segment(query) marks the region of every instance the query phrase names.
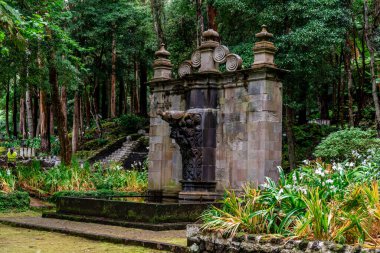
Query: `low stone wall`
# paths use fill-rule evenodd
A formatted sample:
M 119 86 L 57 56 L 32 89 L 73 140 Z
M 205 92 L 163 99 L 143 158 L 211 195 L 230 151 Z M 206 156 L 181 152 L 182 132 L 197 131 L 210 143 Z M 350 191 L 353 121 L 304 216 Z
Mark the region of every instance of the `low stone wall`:
M 351 246 L 338 244 L 326 241 L 317 241 L 295 240 L 287 238 L 280 238 L 270 237 L 266 235 L 239 235 L 233 238 L 226 239 L 221 237 L 220 235 L 209 233 L 201 233 L 199 225 L 187 225 L 187 233 L 189 252 L 216 253 L 254 252 L 257 253 L 290 253 L 313 252 L 347 253 L 354 253 L 367 252 L 380 253 L 380 249 L 371 249 L 363 248 L 360 246 Z

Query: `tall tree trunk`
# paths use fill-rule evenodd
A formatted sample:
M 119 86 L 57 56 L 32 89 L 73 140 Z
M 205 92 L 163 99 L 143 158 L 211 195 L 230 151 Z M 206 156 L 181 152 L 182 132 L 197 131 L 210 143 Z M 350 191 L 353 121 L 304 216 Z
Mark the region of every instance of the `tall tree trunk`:
M 67 130 L 68 125 L 67 125 L 68 120 L 67 115 L 67 88 L 63 85 L 61 89 L 61 99 L 62 109 L 64 114 L 65 122 L 65 127 Z
M 80 99 L 78 93 L 78 92 L 75 93 L 74 102 L 74 110 L 73 119 L 72 138 L 72 151 L 73 155 L 77 150 L 78 146 L 79 133 L 80 117 Z
M 353 90 L 353 83 L 351 65 L 351 52 L 350 39 L 349 32 L 347 32 L 346 37 L 346 42 L 344 52 L 344 67 L 346 76 L 348 92 L 348 101 L 349 121 L 349 125 L 350 127 L 354 127 L 353 103 L 353 94 L 352 96 Z
M 118 114 L 120 117 L 123 113 L 124 104 L 125 94 L 125 87 L 124 79 L 122 75 L 120 75 L 119 78 L 119 93 L 118 110 Z
M 133 95 L 132 93 L 133 99 L 133 111 L 134 113 L 138 113 L 140 112 L 139 109 L 138 92 L 137 92 L 139 84 L 140 75 L 139 74 L 140 70 L 139 69 L 139 65 L 137 61 L 135 61 L 135 85 L 131 88 L 133 88 Z
M 18 111 L 17 107 L 18 103 L 17 90 L 17 77 L 16 75 L 14 80 L 13 97 L 13 110 L 12 114 L 13 118 L 13 135 L 16 140 L 18 136 L 17 119 L 18 118 L 17 111 Z
M 202 39 L 202 35 L 204 31 L 204 21 L 202 13 L 202 0 L 196 0 L 196 12 L 197 18 L 197 45 L 198 47 L 201 45 Z
M 52 98 L 52 103 L 54 110 L 58 132 L 58 135 L 60 143 L 60 153 L 62 161 L 65 165 L 69 165 L 71 162 L 71 155 L 72 155 L 66 126 L 67 124 L 65 115 L 60 97 L 59 91 L 58 82 L 57 70 L 55 64 L 56 57 L 54 49 L 51 48 L 49 54 L 49 82 L 51 86 Z
M 7 83 L 6 96 L 6 120 L 5 118 L 6 122 L 6 131 L 9 138 L 11 138 L 10 130 L 9 125 L 9 108 L 10 92 L 10 81 L 9 79 Z
M 140 114 L 143 116 L 147 116 L 147 68 L 145 62 L 140 62 L 140 94 L 139 92 L 140 97 L 139 102 L 140 100 Z
M 25 106 L 25 100 L 22 96 L 20 99 L 20 131 L 22 135 L 22 138 L 25 139 L 27 138 L 26 124 L 25 119 L 26 119 Z
M 30 138 L 34 138 L 34 125 L 32 100 L 32 96 L 30 88 L 30 86 L 28 85 L 26 93 L 26 111 L 27 117 L 28 133 L 28 137 Z
M 366 42 L 370 55 L 370 67 L 371 77 L 372 89 L 372 93 L 375 109 L 375 119 L 377 131 L 377 135 L 379 139 L 380 137 L 380 110 L 379 97 L 377 93 L 377 89 L 375 63 L 375 49 L 373 44 L 372 43 L 372 38 L 375 28 L 374 30 L 374 26 L 377 24 L 373 24 L 371 28 L 369 23 L 368 4 L 368 0 L 364 0 L 364 13 L 365 29 L 364 27 L 365 32 Z M 378 13 L 376 12 L 377 8 L 375 8 L 375 13 Z
M 217 11 L 213 3 L 209 2 L 207 6 L 208 22 L 208 28 L 217 31 L 218 29 L 218 27 L 216 23 Z
M 50 114 L 49 119 L 50 120 L 49 127 L 49 132 L 50 136 L 54 136 L 55 135 L 54 126 L 54 110 L 52 105 L 50 102 L 49 107 Z
M 116 63 L 117 59 L 116 44 L 116 33 L 117 32 L 113 31 L 112 38 L 112 62 L 111 81 L 110 101 L 111 105 L 110 106 L 110 114 L 111 118 L 115 118 L 116 116 Z
M 151 0 L 150 3 L 151 3 L 151 7 L 153 20 L 154 27 L 158 40 L 159 44 L 165 43 L 164 35 L 162 25 L 163 22 L 162 21 L 164 6 L 164 1 L 162 0 Z
M 89 128 L 90 126 L 90 120 L 91 114 L 90 109 L 91 111 L 90 98 L 88 94 L 87 93 L 86 100 L 86 128 Z
M 83 137 L 84 131 L 84 116 L 83 118 L 84 113 L 84 109 L 83 102 L 84 104 L 83 98 L 84 97 L 80 96 L 79 101 L 79 141 L 81 141 Z
M 41 89 L 40 92 L 39 106 L 40 114 L 40 124 L 41 144 L 41 151 L 46 153 L 50 151 L 49 149 L 50 147 L 49 128 L 49 124 L 48 119 L 49 121 L 48 109 L 47 100 L 45 91 Z
M 33 115 L 34 135 L 36 138 L 38 135 L 39 131 L 38 126 L 39 128 L 39 97 L 37 89 L 33 94 Z

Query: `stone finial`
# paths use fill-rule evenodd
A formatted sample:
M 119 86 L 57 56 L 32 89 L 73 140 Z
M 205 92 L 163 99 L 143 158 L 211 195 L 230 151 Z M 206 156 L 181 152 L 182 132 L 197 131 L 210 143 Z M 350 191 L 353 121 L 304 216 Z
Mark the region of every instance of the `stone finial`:
M 203 35 L 203 40 L 201 45 L 198 49 L 200 53 L 200 67 L 199 72 L 214 72 L 219 73 L 219 64 L 214 61 L 213 57 L 214 49 L 220 45 L 219 42 L 219 34 L 215 31 L 211 29 L 206 30 L 208 31 L 203 32 L 202 37 Z
M 172 66 L 173 66 L 168 58 L 169 58 L 170 54 L 165 48 L 165 44 L 162 43 L 160 48 L 159 50 L 155 52 L 156 59 L 153 64 L 154 74 L 153 80 L 160 79 L 165 79 L 163 80 L 171 79 L 172 75 Z
M 255 43 L 253 50 L 254 54 L 254 62 L 252 66 L 253 67 L 255 68 L 264 65 L 268 65 L 274 67 L 275 67 L 274 60 L 274 56 L 277 49 L 272 42 L 269 41 L 269 39 L 273 38 L 273 34 L 268 32 L 267 30 L 267 26 L 263 25 L 262 27 L 262 31 L 261 32 L 256 34 L 256 39 L 257 37 L 260 41 Z
M 219 41 L 220 35 L 219 37 L 219 33 L 212 29 L 208 29 L 207 31 L 203 32 L 203 34 L 202 35 L 205 41 Z

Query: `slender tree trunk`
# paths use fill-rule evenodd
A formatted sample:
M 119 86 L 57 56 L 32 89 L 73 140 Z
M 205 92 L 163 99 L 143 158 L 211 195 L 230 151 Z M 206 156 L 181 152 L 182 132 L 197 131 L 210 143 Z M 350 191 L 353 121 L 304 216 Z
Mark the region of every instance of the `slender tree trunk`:
M 216 24 L 217 11 L 215 7 L 212 3 L 208 3 L 207 7 L 208 21 L 208 28 L 217 31 L 218 29 L 217 22 Z
M 147 68 L 145 63 L 141 61 L 140 66 L 140 100 L 139 98 L 140 104 L 140 114 L 143 116 L 147 116 Z
M 49 121 L 50 119 L 49 128 L 49 132 L 50 136 L 54 136 L 55 135 L 54 131 L 55 133 L 54 128 L 54 114 L 53 107 L 50 103 L 49 108 L 50 114 Z
M 27 117 L 28 133 L 28 137 L 30 138 L 34 138 L 34 123 L 32 105 L 32 99 L 30 87 L 28 86 L 26 93 L 26 109 Z
M 162 0 L 151 0 L 150 3 L 151 3 L 151 7 L 153 20 L 154 27 L 158 40 L 159 44 L 165 43 L 164 35 L 162 25 L 163 22 L 162 21 L 164 6 L 164 1 Z
M 49 121 L 48 123 L 49 118 L 48 113 L 48 109 L 46 93 L 44 90 L 40 90 L 39 108 L 40 110 L 40 124 L 41 144 L 41 151 L 46 153 L 50 151 L 49 149 L 50 145 L 49 130 Z
M 86 127 L 89 128 L 90 126 L 90 120 L 91 114 L 90 109 L 91 111 L 90 98 L 88 94 L 87 93 L 86 100 Z
M 39 124 L 39 98 L 38 91 L 35 92 L 37 93 L 33 93 L 33 117 L 34 123 L 33 121 L 34 127 L 34 136 L 37 137 L 39 132 L 39 128 L 38 130 Z
M 379 139 L 380 137 L 380 110 L 379 97 L 377 93 L 377 89 L 375 63 L 375 49 L 372 43 L 372 38 L 374 30 L 374 28 L 370 26 L 369 22 L 368 5 L 368 0 L 364 0 L 364 11 L 365 29 L 364 27 L 365 32 L 366 42 L 370 55 L 370 67 L 371 77 L 372 89 L 372 93 L 375 109 L 375 119 L 377 131 L 377 135 Z
M 83 136 L 84 130 L 84 122 L 83 117 L 84 113 L 83 98 L 84 97 L 80 96 L 79 101 L 79 141 L 81 141 Z
M 116 116 L 116 63 L 117 59 L 116 44 L 116 33 L 114 30 L 112 37 L 112 63 L 111 82 L 110 101 L 111 105 L 110 106 L 110 114 L 111 118 L 115 118 Z
M 22 96 L 20 99 L 20 131 L 22 135 L 22 138 L 25 139 L 27 138 L 26 124 L 25 119 L 26 119 L 25 106 L 25 100 Z
M 14 80 L 13 97 L 13 110 L 12 114 L 13 118 L 13 135 L 16 140 L 18 136 L 17 119 L 18 118 L 17 111 L 18 111 L 17 107 L 18 103 L 17 90 L 17 77 L 16 75 Z
M 68 120 L 67 115 L 67 90 L 65 86 L 63 85 L 61 89 L 61 99 L 62 109 L 64 114 L 65 122 L 65 127 L 67 130 L 68 125 L 67 125 Z
M 346 77 L 347 81 L 348 95 L 348 101 L 349 121 L 349 125 L 350 127 L 354 127 L 353 103 L 353 95 L 352 97 L 353 89 L 353 83 L 351 65 L 351 52 L 350 39 L 349 32 L 347 32 L 346 37 L 346 43 L 344 51 L 344 64 Z
M 65 165 L 69 165 L 71 162 L 71 158 L 72 152 L 71 154 L 70 144 L 66 127 L 67 125 L 65 114 L 63 110 L 63 106 L 60 97 L 59 92 L 58 81 L 57 70 L 55 65 L 55 61 L 56 57 L 54 49 L 51 48 L 49 54 L 50 52 L 49 59 L 50 60 L 49 67 L 49 82 L 51 86 L 52 98 L 52 103 L 56 120 L 58 132 L 58 135 L 60 143 L 60 153 L 62 161 Z
M 197 45 L 198 47 L 201 45 L 202 39 L 202 35 L 204 31 L 204 22 L 202 12 L 202 0 L 196 0 L 196 6 L 197 24 Z
M 79 133 L 80 117 L 80 99 L 78 93 L 78 92 L 75 93 L 74 102 L 74 109 L 73 120 L 72 139 L 72 151 L 73 155 L 77 150 L 78 146 Z
M 118 114 L 120 117 L 123 113 L 124 101 L 125 96 L 124 79 L 122 75 L 120 75 L 119 78 L 119 93 L 118 110 Z
M 139 65 L 137 61 L 135 61 L 135 84 L 133 88 L 133 95 L 132 93 L 133 99 L 133 111 L 134 113 L 138 113 L 140 112 L 139 109 L 138 92 L 137 92 L 139 84 L 139 74 L 140 70 L 139 69 Z
M 6 122 L 6 131 L 9 138 L 11 138 L 10 130 L 9 125 L 9 108 L 10 92 L 10 81 L 9 79 L 7 83 L 6 98 L 6 120 L 5 118 Z

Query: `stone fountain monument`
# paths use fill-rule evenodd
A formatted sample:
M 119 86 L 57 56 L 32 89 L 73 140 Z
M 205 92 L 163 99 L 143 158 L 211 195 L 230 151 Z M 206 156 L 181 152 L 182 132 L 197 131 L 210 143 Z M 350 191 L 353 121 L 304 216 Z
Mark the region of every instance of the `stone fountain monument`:
M 275 46 L 270 40 L 273 36 L 264 25 L 261 32 L 256 35 L 259 41 L 254 44 L 254 63 L 250 68 L 241 70 L 243 61 L 240 56 L 231 53 L 227 47 L 220 44 L 219 34 L 213 30 L 208 30 L 203 33 L 203 42 L 193 53 L 191 59 L 182 63 L 178 69 L 178 79 L 172 79 L 172 65 L 169 59 L 170 54 L 163 45 L 155 54 L 154 77 L 149 83 L 151 88 L 150 107 L 149 189 L 153 193 L 193 200 L 212 200 L 218 198 L 225 188 L 239 189 L 247 182 L 258 184 L 264 183 L 266 177 L 278 179 L 278 167 L 281 163 L 282 115 L 282 86 L 280 78 L 284 71 L 277 68 L 274 62 Z M 219 67 L 224 63 L 226 71 L 222 73 Z

